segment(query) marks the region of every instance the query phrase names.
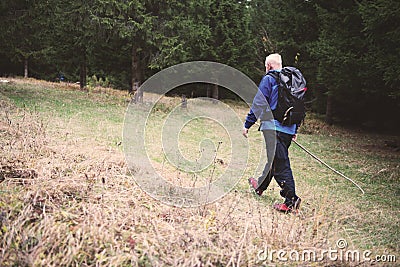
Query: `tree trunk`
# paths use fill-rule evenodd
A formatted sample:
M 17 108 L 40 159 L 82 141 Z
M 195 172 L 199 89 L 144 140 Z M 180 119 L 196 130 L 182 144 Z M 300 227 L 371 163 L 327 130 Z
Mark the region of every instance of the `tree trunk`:
M 181 105 L 182 108 L 187 108 L 187 100 L 186 95 L 183 94 L 182 96 Z
M 131 89 L 132 91 L 136 91 L 141 84 L 141 70 L 140 61 L 138 57 L 137 48 L 134 44 L 132 47 L 131 54 Z
M 131 92 L 135 92 L 137 89 L 136 87 L 137 85 L 136 73 L 137 63 L 136 48 L 133 44 L 131 51 Z
M 24 60 L 24 78 L 28 78 L 28 59 L 27 56 Z
M 209 98 L 211 97 L 211 86 L 212 85 L 208 84 L 207 85 L 206 97 Z
M 86 50 L 84 49 L 83 48 L 81 57 L 82 55 L 80 66 L 80 89 L 85 89 L 86 87 L 87 68 L 86 55 Z
M 217 84 L 213 84 L 215 85 L 212 87 L 212 98 L 214 98 L 216 100 L 220 99 L 219 98 L 219 88 Z
M 333 123 L 333 97 L 328 93 L 327 101 L 326 106 L 326 113 L 325 120 L 327 124 L 332 125 Z
M 134 103 L 143 103 L 143 92 L 141 86 L 142 79 L 141 70 L 140 58 L 137 52 L 137 47 L 134 45 L 132 45 L 131 56 L 131 92 L 134 93 Z

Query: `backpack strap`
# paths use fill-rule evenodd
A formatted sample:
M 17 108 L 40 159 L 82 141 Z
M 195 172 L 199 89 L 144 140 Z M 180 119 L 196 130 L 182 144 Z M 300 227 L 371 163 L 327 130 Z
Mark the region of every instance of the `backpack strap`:
M 279 102 L 280 89 L 281 83 L 280 72 L 274 71 L 270 72 L 269 72 L 265 75 L 268 75 L 274 78 L 277 84 L 278 88 L 277 87 L 278 93 L 278 99 L 277 101 Z M 275 112 L 278 106 L 278 102 L 277 105 L 275 109 L 270 111 L 272 112 L 273 115 L 275 119 L 276 117 L 276 116 Z
M 267 75 L 268 75 L 274 78 L 276 81 L 279 87 L 280 81 L 280 73 L 276 71 L 271 71 L 266 74 Z

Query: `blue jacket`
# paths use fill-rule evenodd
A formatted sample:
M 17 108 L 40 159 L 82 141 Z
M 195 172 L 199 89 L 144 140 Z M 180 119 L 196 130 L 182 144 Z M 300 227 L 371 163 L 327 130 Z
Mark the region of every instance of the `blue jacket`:
M 268 73 L 273 72 L 278 72 L 281 70 L 271 70 L 264 76 L 261 81 L 259 85 L 259 89 L 253 101 L 250 111 L 246 117 L 246 120 L 243 126 L 248 129 L 259 119 L 261 120 L 260 130 L 274 130 L 282 132 L 293 135 L 297 133 L 297 125 L 295 124 L 287 126 L 283 126 L 280 122 L 272 118 L 272 112 L 268 111 L 276 109 L 278 100 L 278 86 L 276 80 L 270 75 Z

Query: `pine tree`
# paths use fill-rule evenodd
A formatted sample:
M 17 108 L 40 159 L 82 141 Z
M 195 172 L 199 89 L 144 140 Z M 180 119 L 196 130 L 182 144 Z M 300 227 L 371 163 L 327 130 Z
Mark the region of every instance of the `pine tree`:
M 30 61 L 36 60 L 41 58 L 47 49 L 42 39 L 44 35 L 43 26 L 43 18 L 46 14 L 46 10 L 43 9 L 40 2 L 21 0 L 14 1 L 2 1 L 0 8 L 1 12 L 0 21 L 3 27 L 0 36 L 3 41 L 0 48 L 5 58 L 9 58 L 11 61 L 23 66 L 23 72 L 26 79 L 29 75 L 29 69 Z

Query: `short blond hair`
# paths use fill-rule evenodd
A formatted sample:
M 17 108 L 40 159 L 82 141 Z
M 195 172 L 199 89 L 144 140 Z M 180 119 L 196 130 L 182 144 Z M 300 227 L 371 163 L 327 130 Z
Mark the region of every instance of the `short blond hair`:
M 267 56 L 265 60 L 265 65 L 266 67 L 268 63 L 276 68 L 282 68 L 282 58 L 280 54 L 276 53 L 275 53 Z

